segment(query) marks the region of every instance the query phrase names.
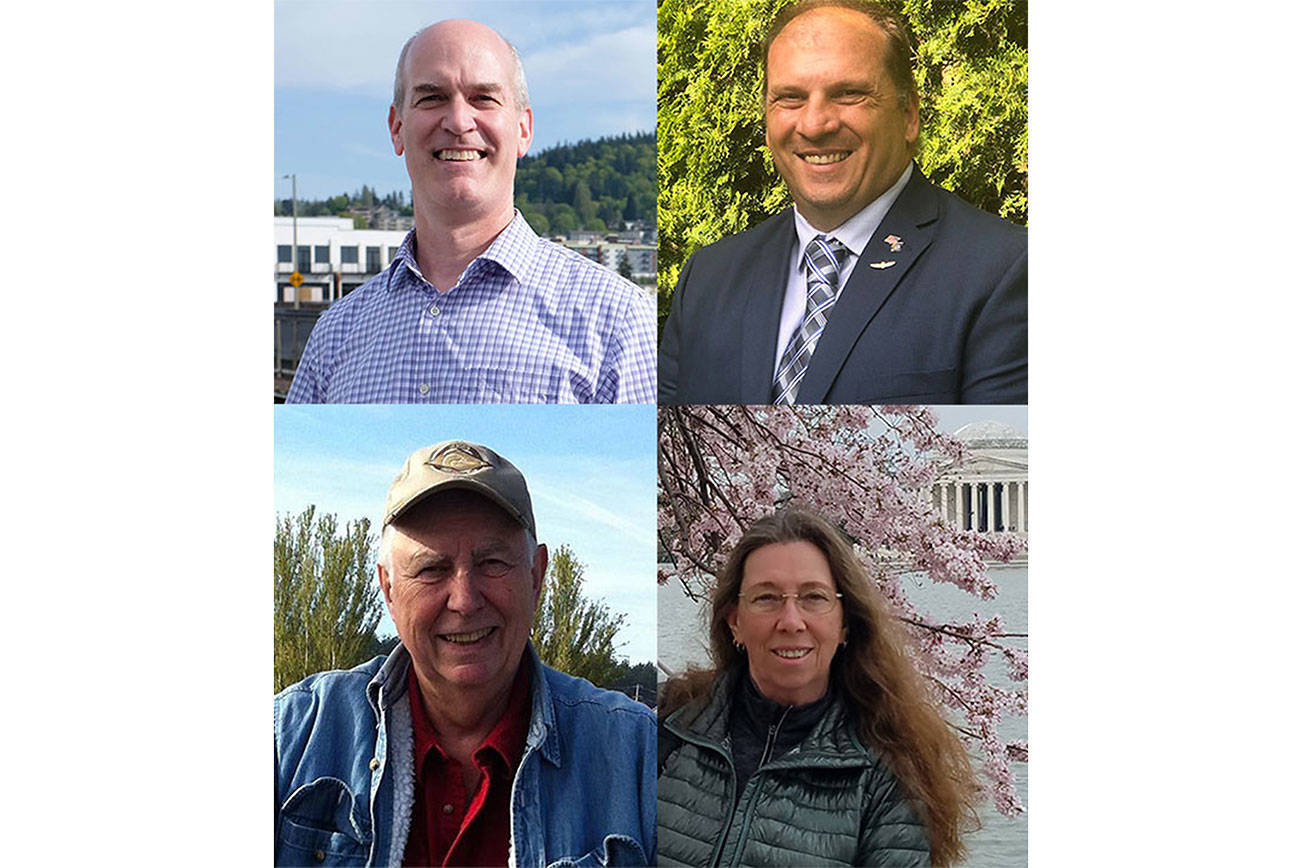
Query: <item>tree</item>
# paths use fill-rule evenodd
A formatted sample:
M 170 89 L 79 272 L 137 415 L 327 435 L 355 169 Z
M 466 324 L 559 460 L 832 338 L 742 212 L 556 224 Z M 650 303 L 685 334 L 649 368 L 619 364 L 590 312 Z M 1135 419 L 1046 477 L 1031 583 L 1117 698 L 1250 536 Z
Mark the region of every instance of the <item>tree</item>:
M 615 656 L 615 638 L 625 619 L 625 614 L 611 614 L 607 606 L 587 599 L 583 594 L 583 567 L 569 547 L 562 545 L 552 555 L 533 625 L 531 639 L 542 660 L 549 665 L 569 674 L 584 678 L 599 686 L 611 684 L 620 670 Z
M 546 236 L 549 232 L 550 228 L 550 224 L 546 216 L 542 213 L 538 211 L 522 211 L 522 214 L 536 234 L 540 236 Z
M 656 186 L 656 150 L 654 133 L 637 133 L 558 145 L 519 159 L 515 179 L 516 204 L 522 214 L 540 214 L 552 220 L 554 207 L 564 204 L 576 225 L 602 232 L 607 227 L 619 228 L 623 221 L 644 219 L 654 223 Z M 352 210 L 364 211 L 375 205 L 384 205 L 406 217 L 414 213 L 407 191 L 399 190 L 382 195 L 367 184 L 355 191 L 317 201 L 299 199 L 299 215 L 342 215 Z M 289 199 L 274 199 L 275 215 L 289 214 Z
M 608 684 L 600 685 L 613 690 L 617 690 L 650 706 L 654 706 L 657 694 L 657 670 L 652 662 L 644 662 L 633 665 L 621 661 L 613 678 Z
M 791 203 L 764 143 L 762 97 L 762 41 L 770 22 L 790 0 L 757 0 L 744 6 L 688 0 L 661 0 L 658 6 L 659 261 L 657 279 L 662 317 L 666 312 L 682 263 L 700 247 L 754 226 Z M 918 42 L 915 72 L 920 97 L 922 134 L 916 157 L 922 172 L 977 206 L 1024 225 L 1027 220 L 1027 6 L 1024 0 L 884 0 L 906 18 Z
M 593 200 L 590 188 L 586 181 L 580 179 L 576 184 L 572 203 L 582 225 L 586 228 L 592 228 L 591 225 L 596 216 L 596 206 Z
M 565 203 L 561 203 L 555 206 L 551 218 L 551 226 L 553 233 L 567 236 L 575 231 L 578 227 L 578 219 L 572 207 Z
M 564 186 L 563 176 L 560 170 L 553 166 L 546 166 L 542 171 L 539 181 L 539 187 L 544 200 L 557 200 L 563 194 Z
M 373 536 L 369 532 L 369 519 L 346 523 L 341 534 L 334 514 L 315 516 L 315 506 L 310 506 L 297 516 L 283 516 L 277 522 L 274 544 L 274 678 L 276 691 L 321 670 L 350 668 L 372 657 L 375 629 L 381 617 L 378 585 L 374 578 Z
M 996 730 L 1005 714 L 1026 714 L 1027 654 L 1007 640 L 1025 637 L 1005 632 L 1000 617 L 946 623 L 918 610 L 907 594 L 908 581 L 947 582 L 977 597 L 994 600 L 999 589 L 988 576 L 984 560 L 1009 560 L 1025 551 L 1025 541 L 1013 534 L 985 534 L 961 530 L 945 522 L 925 495 L 938 474 L 965 457 L 962 443 L 936 430 L 936 417 L 927 408 L 850 406 L 802 407 L 701 406 L 659 409 L 659 537 L 673 567 L 659 572 L 659 582 L 678 581 L 692 598 L 703 599 L 733 547 L 751 522 L 790 502 L 815 508 L 841 527 L 915 642 L 915 662 L 961 738 L 982 755 L 983 786 L 998 810 L 1009 816 L 1022 812 L 1009 761 L 1026 761 L 1026 742 L 1003 743 Z M 1014 689 L 997 688 L 987 677 L 986 663 L 1002 661 Z
M 620 253 L 618 265 L 618 273 L 625 278 L 631 280 L 632 276 L 631 264 L 626 250 Z

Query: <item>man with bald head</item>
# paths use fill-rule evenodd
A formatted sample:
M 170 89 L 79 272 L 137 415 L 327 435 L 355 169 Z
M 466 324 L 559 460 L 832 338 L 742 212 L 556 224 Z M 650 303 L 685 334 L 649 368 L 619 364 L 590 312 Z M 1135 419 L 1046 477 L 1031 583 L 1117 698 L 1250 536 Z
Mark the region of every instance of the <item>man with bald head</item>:
M 401 642 L 391 654 L 353 668 L 310 676 L 275 696 L 276 865 L 650 865 L 655 861 L 655 720 L 650 708 L 544 665 L 528 639 L 548 562 L 547 546 L 538 544 L 530 494 L 524 476 L 509 460 L 481 444 L 452 439 L 411 453 L 387 493 L 377 569 L 378 583 Z
M 516 162 L 530 149 L 534 128 L 523 68 L 516 50 L 492 29 L 473 21 L 447 20 L 422 29 L 404 45 L 399 58 L 387 124 L 395 153 L 404 159 L 411 181 L 415 226 L 386 270 L 327 309 L 313 330 L 286 400 L 292 403 L 622 403 L 655 401 L 654 309 L 649 293 L 578 254 L 537 236 L 513 205 Z
M 911 66 L 912 50 L 905 20 L 879 4 L 857 0 L 806 0 L 784 8 L 770 27 L 764 47 L 764 119 L 766 144 L 795 204 L 755 228 L 701 249 L 683 266 L 659 349 L 659 397 L 662 404 L 1023 403 L 1027 401 L 1027 235 L 1024 229 L 982 212 L 928 181 L 912 160 L 920 132 L 918 95 Z

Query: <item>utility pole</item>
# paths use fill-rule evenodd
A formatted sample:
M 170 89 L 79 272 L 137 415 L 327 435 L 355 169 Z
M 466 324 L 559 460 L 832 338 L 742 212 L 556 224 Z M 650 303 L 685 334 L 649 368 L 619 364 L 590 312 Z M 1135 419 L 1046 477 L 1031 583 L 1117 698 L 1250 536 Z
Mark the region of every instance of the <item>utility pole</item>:
M 296 172 L 281 177 L 292 179 L 292 199 L 293 233 L 291 265 L 293 273 L 298 271 L 299 249 L 297 242 L 297 219 Z M 294 309 L 300 309 L 299 285 L 293 285 Z

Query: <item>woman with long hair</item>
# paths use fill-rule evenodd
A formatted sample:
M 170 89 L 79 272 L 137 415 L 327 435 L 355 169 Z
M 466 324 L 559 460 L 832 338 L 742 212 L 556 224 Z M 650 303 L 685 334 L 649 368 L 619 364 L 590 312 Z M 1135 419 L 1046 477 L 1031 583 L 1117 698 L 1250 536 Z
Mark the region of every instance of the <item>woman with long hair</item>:
M 660 865 L 952 865 L 965 855 L 960 834 L 974 817 L 975 784 L 965 750 L 927 696 L 890 608 L 840 531 L 819 514 L 791 507 L 754 523 L 731 553 L 714 589 L 709 627 L 713 668 L 690 670 L 667 684 L 660 705 L 658 824 Z

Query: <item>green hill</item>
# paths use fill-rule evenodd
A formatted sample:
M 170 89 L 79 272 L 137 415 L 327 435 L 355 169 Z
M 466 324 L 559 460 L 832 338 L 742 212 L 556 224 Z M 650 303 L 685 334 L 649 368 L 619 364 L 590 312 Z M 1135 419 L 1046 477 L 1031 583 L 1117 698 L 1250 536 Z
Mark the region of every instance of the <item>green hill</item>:
M 624 221 L 641 221 L 654 226 L 656 215 L 656 168 L 655 137 L 652 132 L 622 135 L 556 146 L 520 160 L 515 185 L 517 207 L 538 233 L 562 234 L 578 229 L 602 231 L 622 228 Z

